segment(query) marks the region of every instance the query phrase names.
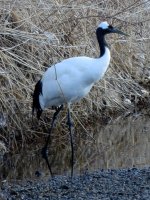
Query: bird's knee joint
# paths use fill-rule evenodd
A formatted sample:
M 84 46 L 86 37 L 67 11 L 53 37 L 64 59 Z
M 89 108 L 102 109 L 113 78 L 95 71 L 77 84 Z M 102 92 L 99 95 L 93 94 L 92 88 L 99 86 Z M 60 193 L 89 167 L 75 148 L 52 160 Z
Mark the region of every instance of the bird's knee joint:
M 70 127 L 73 127 L 74 125 L 72 121 L 70 120 L 68 120 L 66 124 Z
M 48 156 L 48 151 L 46 147 L 43 147 L 41 153 L 43 158 L 47 158 Z

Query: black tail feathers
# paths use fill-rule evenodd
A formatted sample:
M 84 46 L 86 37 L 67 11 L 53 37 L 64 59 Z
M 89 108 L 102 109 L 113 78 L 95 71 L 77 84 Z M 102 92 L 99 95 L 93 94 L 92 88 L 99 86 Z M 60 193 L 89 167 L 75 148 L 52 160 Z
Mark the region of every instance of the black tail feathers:
M 42 83 L 40 79 L 35 86 L 34 92 L 33 95 L 32 111 L 32 117 L 34 114 L 35 109 L 36 111 L 38 121 L 39 120 L 43 110 L 42 111 L 39 100 L 40 93 L 42 96 Z

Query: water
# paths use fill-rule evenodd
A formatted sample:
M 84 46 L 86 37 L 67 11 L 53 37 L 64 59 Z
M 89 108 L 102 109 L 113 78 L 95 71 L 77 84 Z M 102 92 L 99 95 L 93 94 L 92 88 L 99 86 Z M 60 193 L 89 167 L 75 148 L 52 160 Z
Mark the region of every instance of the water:
M 145 115 L 131 115 L 133 116 L 121 117 L 112 121 L 108 125 L 102 126 L 98 121 L 95 123 L 95 127 L 86 127 L 89 134 L 85 133 L 81 134 L 81 133 L 76 134 L 75 139 L 75 164 L 74 168 L 76 173 L 84 172 L 86 170 L 104 169 L 113 168 L 121 168 L 140 167 L 150 166 L 150 120 L 149 116 Z M 36 178 L 35 172 L 37 171 L 41 173 L 41 177 L 49 175 L 49 171 L 48 170 L 45 162 L 42 158 L 40 153 L 42 148 L 43 144 L 38 144 L 38 145 L 27 151 L 22 150 L 17 154 L 11 156 L 8 154 L 5 158 L 4 163 L 0 165 L 0 177 L 3 181 L 4 179 L 11 180 L 21 180 L 25 179 Z M 66 135 L 61 135 L 53 140 L 51 146 L 49 158 L 52 163 L 52 169 L 54 174 L 70 174 L 70 157 L 71 155 L 69 139 L 69 134 L 64 134 Z

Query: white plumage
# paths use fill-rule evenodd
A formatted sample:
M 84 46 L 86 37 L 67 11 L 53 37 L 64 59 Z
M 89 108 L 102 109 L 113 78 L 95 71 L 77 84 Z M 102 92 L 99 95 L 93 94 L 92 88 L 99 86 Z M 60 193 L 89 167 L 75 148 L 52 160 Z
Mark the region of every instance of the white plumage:
M 105 40 L 105 35 L 111 33 L 117 33 L 127 35 L 113 27 L 106 22 L 101 22 L 96 31 L 97 39 L 99 44 L 100 50 L 100 54 L 99 58 L 92 58 L 83 56 L 79 57 L 74 57 L 67 59 L 63 60 L 63 61 L 53 65 L 47 69 L 43 76 L 41 80 L 36 84 L 33 96 L 33 114 L 35 109 L 37 113 L 37 118 L 39 119 L 44 108 L 55 107 L 56 111 L 53 116 L 48 138 L 42 152 L 43 157 L 46 161 L 50 171 L 52 175 L 52 173 L 47 154 L 47 148 L 50 137 L 50 134 L 53 127 L 54 122 L 58 114 L 62 108 L 64 104 L 68 104 L 68 109 L 67 122 L 69 126 L 69 130 L 71 142 L 72 158 L 71 160 L 72 164 L 72 176 L 73 174 L 73 144 L 71 127 L 72 127 L 71 119 L 70 114 L 70 104 L 75 102 L 86 96 L 90 91 L 93 85 L 103 77 L 109 65 L 110 61 L 110 51 L 107 44 Z
M 47 108 L 45 107 L 58 106 L 67 103 L 72 103 L 79 100 L 89 93 L 90 89 L 92 88 L 93 84 L 103 77 L 104 74 L 108 67 L 110 60 L 110 52 L 108 48 L 106 46 L 106 51 L 104 55 L 100 58 L 95 58 L 97 59 L 86 57 L 75 57 L 64 60 L 61 62 L 56 64 L 49 68 L 48 69 L 43 76 L 42 81 L 41 79 L 42 85 L 42 93 L 40 96 L 40 104 L 42 109 Z

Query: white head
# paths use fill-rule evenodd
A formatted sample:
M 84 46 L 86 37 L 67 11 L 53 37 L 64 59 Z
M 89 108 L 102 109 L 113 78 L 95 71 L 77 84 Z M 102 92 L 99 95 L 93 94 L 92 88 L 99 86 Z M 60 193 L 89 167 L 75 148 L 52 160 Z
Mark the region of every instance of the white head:
M 106 29 L 110 26 L 109 25 L 105 20 L 105 22 L 101 22 L 98 27 L 99 28 Z

